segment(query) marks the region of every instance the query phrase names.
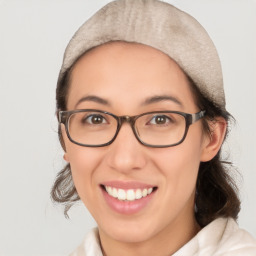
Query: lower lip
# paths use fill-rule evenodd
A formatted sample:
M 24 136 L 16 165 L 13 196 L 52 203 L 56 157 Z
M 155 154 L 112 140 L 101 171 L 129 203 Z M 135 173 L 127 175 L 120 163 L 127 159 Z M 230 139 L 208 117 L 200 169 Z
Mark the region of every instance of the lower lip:
M 119 200 L 111 196 L 102 188 L 104 198 L 111 209 L 121 214 L 124 214 L 129 215 L 137 213 L 147 206 L 152 199 L 154 195 L 155 191 L 145 197 L 140 198 L 142 199 L 137 199 L 133 201 L 126 201 Z

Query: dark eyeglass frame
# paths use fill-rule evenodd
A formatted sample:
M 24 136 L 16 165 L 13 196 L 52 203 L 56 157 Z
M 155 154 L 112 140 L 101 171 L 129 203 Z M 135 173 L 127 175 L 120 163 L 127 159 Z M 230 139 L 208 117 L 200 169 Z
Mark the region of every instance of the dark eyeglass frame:
M 136 138 L 141 144 L 149 147 L 156 148 L 161 148 L 172 147 L 181 144 L 185 139 L 190 125 L 191 125 L 205 116 L 206 111 L 202 110 L 196 113 L 192 114 L 176 111 L 156 111 L 148 112 L 133 116 L 123 115 L 125 116 L 117 116 L 109 112 L 93 109 L 77 109 L 79 110 L 62 111 L 58 111 L 57 116 L 58 114 L 59 126 L 59 132 L 60 130 L 60 124 L 64 124 L 67 135 L 70 141 L 75 144 L 86 147 L 101 147 L 109 145 L 114 141 L 118 134 L 121 128 L 123 123 L 125 122 L 129 123 Z M 160 113 L 171 113 L 178 114 L 184 117 L 186 123 L 184 135 L 180 141 L 174 144 L 166 145 L 154 145 L 148 144 L 142 141 L 138 135 L 135 128 L 135 121 L 140 117 L 149 114 L 158 114 Z M 117 120 L 117 129 L 115 134 L 112 139 L 108 142 L 103 144 L 95 145 L 82 144 L 73 140 L 70 135 L 68 127 L 69 121 L 70 116 L 75 113 L 79 113 L 82 112 L 93 112 L 107 114 L 111 116 Z

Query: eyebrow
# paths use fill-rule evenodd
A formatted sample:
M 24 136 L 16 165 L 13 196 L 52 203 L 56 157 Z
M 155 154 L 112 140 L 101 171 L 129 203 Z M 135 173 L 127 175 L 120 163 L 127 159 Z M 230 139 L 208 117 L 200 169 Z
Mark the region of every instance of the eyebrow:
M 183 105 L 181 101 L 175 97 L 174 96 L 162 95 L 155 95 L 157 96 L 150 97 L 145 100 L 142 104 L 143 105 L 147 105 L 160 102 L 165 101 L 171 101 L 183 107 Z
M 141 105 L 143 106 L 164 101 L 171 101 L 183 107 L 183 106 L 182 102 L 175 97 L 166 95 L 159 95 L 151 97 L 150 97 L 145 100 Z M 95 102 L 106 106 L 110 106 L 110 104 L 107 100 L 100 97 L 93 95 L 89 95 L 91 96 L 87 96 L 83 97 L 76 103 L 75 108 L 81 103 L 87 101 L 91 102 Z
M 77 103 L 76 102 L 75 108 L 81 103 L 87 101 L 91 102 L 95 102 L 103 105 L 110 106 L 110 103 L 106 100 L 97 96 L 91 95 L 89 96 L 82 97 Z

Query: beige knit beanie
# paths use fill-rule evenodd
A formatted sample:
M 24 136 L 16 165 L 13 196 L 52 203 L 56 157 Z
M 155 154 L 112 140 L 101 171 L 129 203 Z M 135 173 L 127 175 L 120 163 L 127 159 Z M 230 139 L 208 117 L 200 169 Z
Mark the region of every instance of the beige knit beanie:
M 136 42 L 153 47 L 163 52 L 171 57 L 195 83 L 203 95 L 215 104 L 225 110 L 225 99 L 221 66 L 218 54 L 212 41 L 203 27 L 192 17 L 188 14 L 167 3 L 156 0 L 117 0 L 108 4 L 101 9 L 80 27 L 67 46 L 59 76 L 58 83 L 60 83 L 65 73 L 83 53 L 92 48 L 111 41 L 115 41 L 119 40 L 129 42 Z

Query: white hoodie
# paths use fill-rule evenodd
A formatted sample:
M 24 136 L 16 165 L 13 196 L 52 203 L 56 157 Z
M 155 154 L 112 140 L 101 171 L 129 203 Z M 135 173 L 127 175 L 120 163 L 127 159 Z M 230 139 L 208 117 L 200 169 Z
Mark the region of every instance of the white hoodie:
M 231 218 L 226 219 L 224 218 L 218 218 L 205 227 L 193 238 L 186 244 L 176 252 L 173 256 L 256 256 L 256 241 L 249 233 L 244 230 L 240 229 L 235 221 Z M 103 256 L 100 245 L 99 240 L 98 230 L 95 228 L 86 236 L 84 242 L 69 256 Z

